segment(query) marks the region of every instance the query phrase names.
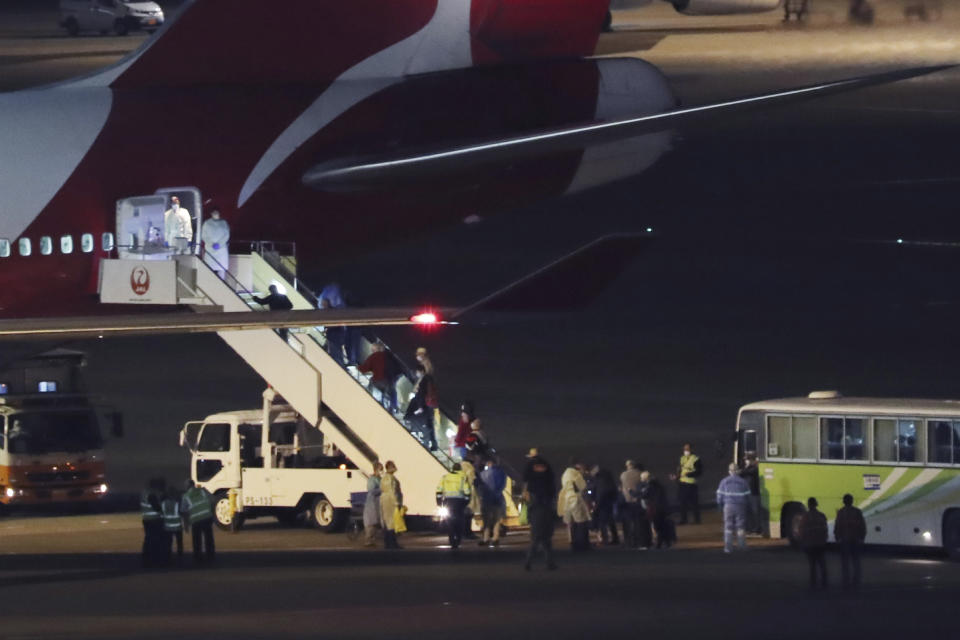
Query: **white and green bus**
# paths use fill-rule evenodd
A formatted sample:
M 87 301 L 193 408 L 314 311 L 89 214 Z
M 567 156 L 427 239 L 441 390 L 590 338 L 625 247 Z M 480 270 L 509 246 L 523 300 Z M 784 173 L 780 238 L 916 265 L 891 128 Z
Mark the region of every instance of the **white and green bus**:
M 751 454 L 758 458 L 763 507 L 768 515 L 770 536 L 795 539 L 796 524 L 809 497 L 815 497 L 830 521 L 847 493 L 853 494 L 855 505 L 862 509 L 867 522 L 867 543 L 945 548 L 954 558 L 960 556 L 960 401 L 946 400 L 847 398 L 835 392 L 812 392 L 808 397 L 771 400 L 744 405 L 738 413 L 736 456 L 738 461 Z

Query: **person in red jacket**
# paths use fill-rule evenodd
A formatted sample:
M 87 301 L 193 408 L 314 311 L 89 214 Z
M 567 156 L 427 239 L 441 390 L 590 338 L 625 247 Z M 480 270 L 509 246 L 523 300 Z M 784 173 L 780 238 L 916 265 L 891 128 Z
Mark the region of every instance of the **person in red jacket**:
M 372 344 L 372 353 L 357 367 L 361 373 L 371 373 L 371 386 L 381 392 L 385 406 L 388 401 L 391 412 L 397 412 L 397 404 L 396 389 L 394 383 L 396 367 L 390 355 L 384 349 L 384 345 L 378 341 Z
M 460 408 L 460 416 L 457 431 L 454 442 L 455 455 L 461 460 L 467 456 L 467 440 L 471 433 L 471 424 L 474 419 L 474 413 L 472 404 L 468 402 L 464 402 Z

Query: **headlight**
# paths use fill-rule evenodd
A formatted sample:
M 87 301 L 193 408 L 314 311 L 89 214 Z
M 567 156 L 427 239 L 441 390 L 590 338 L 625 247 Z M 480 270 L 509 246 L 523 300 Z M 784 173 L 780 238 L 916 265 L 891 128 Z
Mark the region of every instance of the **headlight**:
M 441 519 L 445 519 L 449 516 L 449 512 L 448 508 L 444 506 L 437 507 L 437 516 Z
M 108 485 L 104 483 L 103 483 L 98 486 L 99 487 L 94 488 L 94 493 L 104 494 L 106 493 L 108 489 Z
M 16 492 L 15 491 L 12 487 L 7 487 L 5 491 L 5 495 L 9 498 L 13 498 L 14 497 Z

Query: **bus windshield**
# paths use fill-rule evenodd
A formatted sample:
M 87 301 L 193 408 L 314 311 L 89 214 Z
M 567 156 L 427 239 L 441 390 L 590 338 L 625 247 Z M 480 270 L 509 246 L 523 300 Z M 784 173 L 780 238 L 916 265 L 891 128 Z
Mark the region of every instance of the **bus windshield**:
M 7 436 L 10 453 L 40 454 L 58 452 L 79 452 L 102 447 L 102 440 L 94 413 L 85 409 L 75 411 L 42 411 L 16 414 L 10 417 Z

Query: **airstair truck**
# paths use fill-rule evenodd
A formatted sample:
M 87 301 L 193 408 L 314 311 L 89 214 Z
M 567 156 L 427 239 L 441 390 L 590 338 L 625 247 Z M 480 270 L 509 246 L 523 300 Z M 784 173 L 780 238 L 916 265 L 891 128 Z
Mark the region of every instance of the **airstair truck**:
M 207 416 L 204 420 L 188 422 L 180 432 L 180 443 L 191 450 L 191 479 L 214 495 L 215 522 L 222 528 L 238 528 L 246 519 L 272 515 L 283 523 L 293 523 L 304 517 L 321 531 L 335 531 L 344 523 L 349 513 L 351 492 L 366 492 L 367 477 L 333 445 L 325 441 L 323 434 L 300 416 L 289 405 L 272 405 L 272 390 L 264 393 L 263 409 L 224 412 Z

